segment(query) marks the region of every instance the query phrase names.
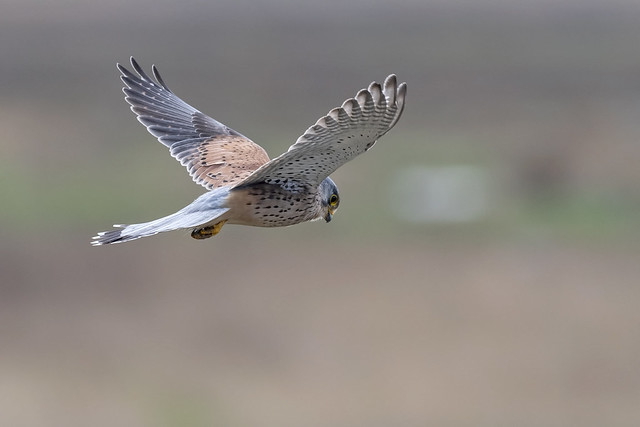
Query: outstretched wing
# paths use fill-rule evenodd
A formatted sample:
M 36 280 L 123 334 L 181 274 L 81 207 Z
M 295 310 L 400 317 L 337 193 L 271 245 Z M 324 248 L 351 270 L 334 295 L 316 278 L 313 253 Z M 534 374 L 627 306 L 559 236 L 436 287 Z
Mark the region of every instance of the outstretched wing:
M 137 75 L 118 63 L 118 68 L 122 74 L 121 78 L 126 86 L 123 90 L 127 101 L 140 122 L 162 143 L 169 148 L 172 156 L 185 166 L 195 182 L 210 190 L 218 187 L 231 185 L 245 178 L 269 160 L 267 153 L 258 145 L 239 133 L 199 111 L 185 102 L 173 93 L 164 82 L 155 66 L 152 69 L 155 80 L 149 77 L 132 56 L 131 64 Z
M 338 108 L 333 109 L 325 116 L 321 118 L 302 135 L 286 152 L 262 166 L 247 178 L 235 185 L 242 186 L 263 182 L 280 185 L 293 191 L 306 186 L 315 188 L 327 177 L 338 168 L 355 157 L 371 148 L 375 142 L 395 125 L 403 112 L 406 89 L 406 82 L 398 85 L 395 75 L 389 75 L 382 85 L 372 82 L 367 89 L 360 90 L 355 98 L 348 99 Z

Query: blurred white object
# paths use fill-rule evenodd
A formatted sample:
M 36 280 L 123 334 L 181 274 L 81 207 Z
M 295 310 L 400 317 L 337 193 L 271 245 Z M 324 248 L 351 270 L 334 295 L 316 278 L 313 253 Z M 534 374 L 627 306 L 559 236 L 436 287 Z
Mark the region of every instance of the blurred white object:
M 482 169 L 474 166 L 462 165 L 441 167 L 414 167 L 401 171 L 396 177 L 393 184 L 391 207 L 394 213 L 401 219 L 412 223 L 427 222 L 470 222 L 478 220 L 486 215 L 489 203 L 488 181 L 486 172 Z

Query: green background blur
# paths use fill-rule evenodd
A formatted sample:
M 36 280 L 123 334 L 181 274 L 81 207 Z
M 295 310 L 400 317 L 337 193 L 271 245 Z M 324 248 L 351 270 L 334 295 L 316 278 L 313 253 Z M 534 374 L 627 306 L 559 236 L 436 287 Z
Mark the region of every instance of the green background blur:
M 0 426 L 640 426 L 640 24 L 640 3 L 632 0 L 350 1 L 113 1 L 109 2 L 1 0 L 0 12 Z M 203 192 L 136 120 L 123 100 L 115 62 L 127 63 L 131 54 L 148 70 L 154 62 L 173 91 L 199 109 L 262 144 L 272 157 L 281 153 L 314 121 L 370 82 L 394 73 L 409 86 L 403 119 L 372 149 L 332 175 L 341 190 L 342 205 L 331 224 L 317 222 L 279 230 L 227 226 L 216 238 L 196 242 L 185 232 L 175 232 L 116 246 L 91 248 L 89 238 L 114 223 L 143 222 L 174 212 Z

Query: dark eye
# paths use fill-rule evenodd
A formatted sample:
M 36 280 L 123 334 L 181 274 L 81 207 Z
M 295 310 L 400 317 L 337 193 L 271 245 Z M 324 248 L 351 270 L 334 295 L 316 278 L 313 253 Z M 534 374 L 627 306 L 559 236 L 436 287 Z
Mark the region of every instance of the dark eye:
M 338 196 L 335 194 L 333 194 L 330 196 L 329 203 L 331 206 L 335 206 L 338 202 Z

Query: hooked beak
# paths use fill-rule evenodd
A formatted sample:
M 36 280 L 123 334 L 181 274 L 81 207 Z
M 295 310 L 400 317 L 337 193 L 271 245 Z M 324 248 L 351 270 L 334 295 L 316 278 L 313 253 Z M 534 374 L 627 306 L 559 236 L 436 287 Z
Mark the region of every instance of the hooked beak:
M 334 211 L 334 210 L 329 209 L 327 212 L 327 213 L 324 218 L 327 223 L 329 223 L 332 219 Z

